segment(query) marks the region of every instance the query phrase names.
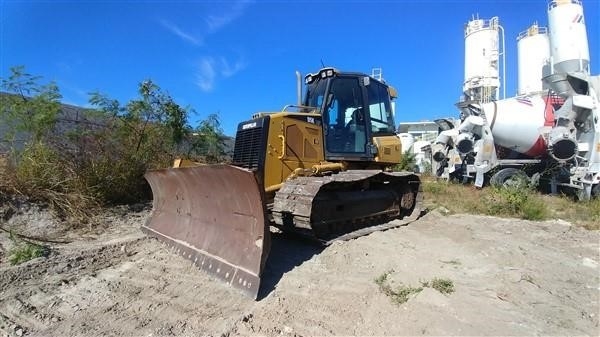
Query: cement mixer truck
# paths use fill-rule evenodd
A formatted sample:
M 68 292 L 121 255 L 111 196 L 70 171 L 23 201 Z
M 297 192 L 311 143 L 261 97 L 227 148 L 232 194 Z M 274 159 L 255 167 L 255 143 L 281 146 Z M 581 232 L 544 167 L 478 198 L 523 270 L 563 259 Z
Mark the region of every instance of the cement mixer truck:
M 447 178 L 457 178 L 464 181 L 473 180 L 476 186 L 481 187 L 485 184 L 498 185 L 512 184 L 525 181 L 537 180 L 549 186 L 550 192 L 569 191 L 584 200 L 600 196 L 600 76 L 590 76 L 581 72 L 549 74 L 544 80 L 551 89 L 548 93 L 516 97 L 485 103 L 466 101 L 458 103 L 461 113 L 461 122 L 454 128 L 441 132 L 433 146 L 433 158 L 436 163 L 438 175 Z
M 481 187 L 485 184 L 500 185 L 531 181 L 546 182 L 552 192 L 565 191 L 574 192 L 581 200 L 600 195 L 600 101 L 600 76 L 590 76 L 590 57 L 582 2 L 578 0 L 550 0 L 547 9 L 549 29 L 534 24 L 518 36 L 518 93 L 517 97 L 499 99 L 500 76 L 498 63 L 504 59 L 504 36 L 497 16 L 488 21 L 474 17 L 465 27 L 465 79 L 463 85 L 463 99 L 457 105 L 460 111 L 460 123 L 441 132 L 432 148 L 434 162 L 433 169 L 440 176 L 474 181 L 476 186 Z M 502 44 L 499 37 L 502 32 Z

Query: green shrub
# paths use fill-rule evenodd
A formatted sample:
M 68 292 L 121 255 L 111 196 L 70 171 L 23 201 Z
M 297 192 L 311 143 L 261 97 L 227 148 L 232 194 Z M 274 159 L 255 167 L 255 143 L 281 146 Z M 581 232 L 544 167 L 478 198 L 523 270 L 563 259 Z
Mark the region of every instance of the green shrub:
M 526 202 L 521 206 L 521 210 L 520 217 L 527 220 L 543 220 L 548 219 L 549 211 L 544 201 L 537 197 L 531 197 L 533 198 L 528 198 Z
M 550 218 L 559 218 L 591 230 L 600 230 L 600 198 L 596 198 L 590 201 L 576 201 L 572 197 L 541 194 L 535 191 L 535 187 L 530 185 L 526 189 L 514 191 L 515 190 L 503 191 L 492 187 L 476 188 L 469 184 L 461 184 L 436 180 L 430 177 L 421 177 L 423 186 L 425 206 L 429 209 L 434 209 L 441 206 L 447 209 L 452 213 L 461 213 L 495 215 L 505 217 L 517 217 L 532 220 L 542 220 Z
M 402 154 L 402 155 L 399 163 L 392 169 L 395 171 L 415 171 L 416 163 L 416 155 L 408 151 L 407 151 Z
M 489 215 L 500 216 L 508 216 L 517 217 L 530 220 L 541 220 L 546 219 L 549 213 L 547 206 L 536 192 L 528 188 L 513 186 L 508 186 L 504 187 L 493 187 L 489 195 L 484 202 L 486 206 L 485 213 Z
M 17 265 L 33 259 L 38 257 L 47 256 L 49 253 L 49 248 L 44 246 L 28 242 L 24 242 L 16 245 L 8 252 L 8 256 L 9 262 L 13 265 Z

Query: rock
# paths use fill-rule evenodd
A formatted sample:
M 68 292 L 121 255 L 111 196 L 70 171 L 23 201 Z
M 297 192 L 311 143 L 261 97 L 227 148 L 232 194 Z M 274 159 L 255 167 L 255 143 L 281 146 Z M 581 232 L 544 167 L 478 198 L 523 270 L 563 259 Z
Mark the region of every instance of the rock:
M 598 262 L 590 258 L 586 257 L 584 257 L 582 261 L 582 265 L 587 267 L 595 269 L 598 268 Z
M 442 215 L 448 215 L 452 212 L 450 210 L 442 206 L 441 206 L 437 208 L 436 207 L 436 211 L 440 213 Z
M 243 314 L 242 321 L 243 322 L 248 322 L 253 316 L 253 314 L 252 313 L 248 313 L 244 315 Z

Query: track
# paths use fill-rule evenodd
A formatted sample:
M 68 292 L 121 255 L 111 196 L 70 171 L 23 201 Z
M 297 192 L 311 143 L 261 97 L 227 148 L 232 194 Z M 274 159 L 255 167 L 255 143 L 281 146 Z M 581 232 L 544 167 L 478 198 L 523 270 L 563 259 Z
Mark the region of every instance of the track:
M 272 213 L 275 224 L 281 229 L 312 237 L 326 244 L 342 239 L 350 239 L 370 233 L 407 224 L 417 219 L 422 210 L 422 197 L 420 180 L 413 172 L 385 172 L 370 170 L 351 170 L 328 176 L 318 177 L 300 177 L 286 182 L 281 190 L 276 193 Z

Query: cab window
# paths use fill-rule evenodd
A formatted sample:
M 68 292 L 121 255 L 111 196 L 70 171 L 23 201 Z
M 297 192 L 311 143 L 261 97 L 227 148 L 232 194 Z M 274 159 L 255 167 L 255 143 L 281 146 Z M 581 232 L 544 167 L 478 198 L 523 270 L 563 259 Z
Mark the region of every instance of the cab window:
M 376 81 L 371 81 L 367 87 L 369 106 L 369 113 L 371 121 L 371 129 L 373 136 L 394 134 L 395 128 L 388 90 L 386 86 Z

